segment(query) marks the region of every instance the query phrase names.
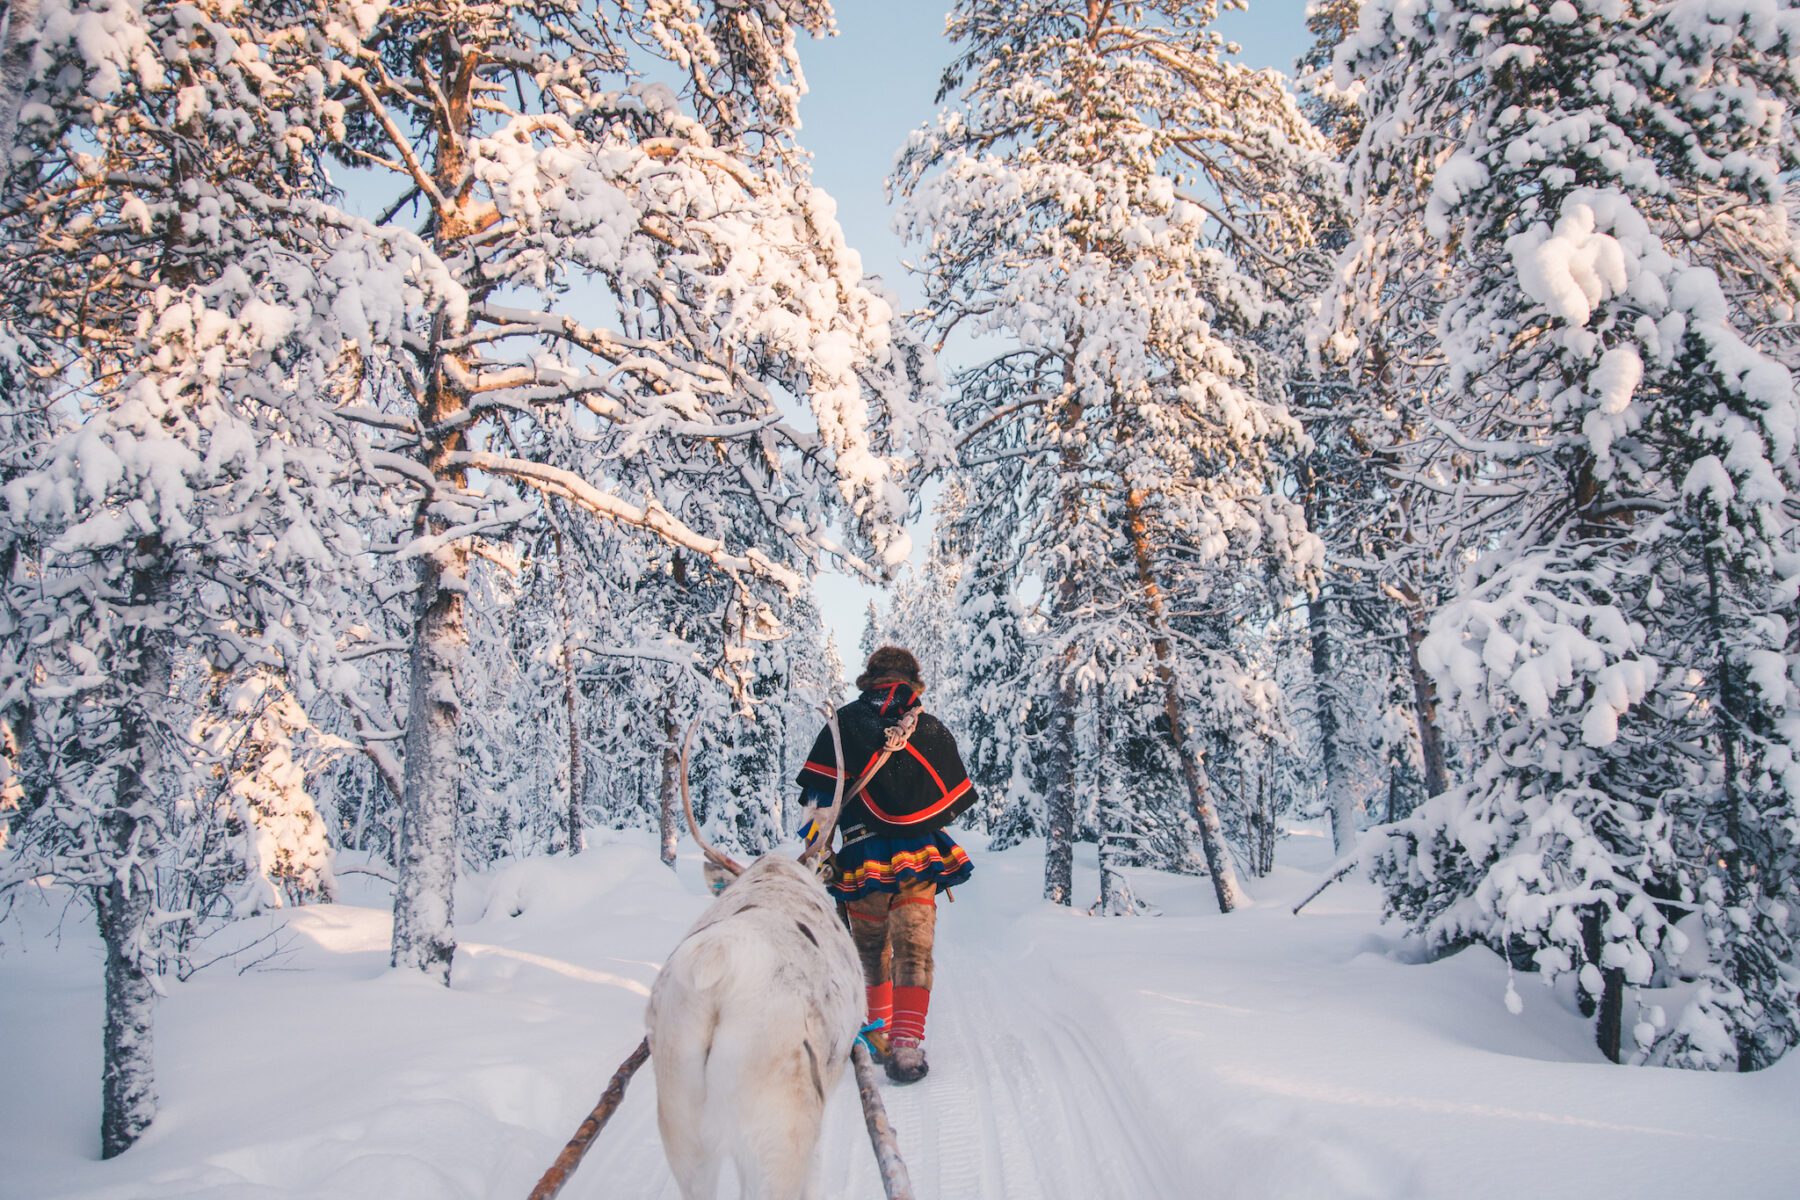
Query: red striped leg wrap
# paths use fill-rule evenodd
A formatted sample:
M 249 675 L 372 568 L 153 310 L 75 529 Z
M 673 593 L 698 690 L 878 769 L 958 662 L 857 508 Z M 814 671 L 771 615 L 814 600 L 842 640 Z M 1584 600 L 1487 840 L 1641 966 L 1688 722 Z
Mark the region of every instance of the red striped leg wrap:
M 910 986 L 894 986 L 893 991 L 893 1018 L 890 1028 L 893 1042 L 918 1044 L 923 1041 L 930 994 L 929 988 Z
M 878 985 L 866 986 L 867 1013 L 865 1021 L 871 1024 L 879 1020 L 885 1022 L 881 1029 L 882 1034 L 890 1034 L 893 1016 L 894 992 L 892 981 L 887 981 Z

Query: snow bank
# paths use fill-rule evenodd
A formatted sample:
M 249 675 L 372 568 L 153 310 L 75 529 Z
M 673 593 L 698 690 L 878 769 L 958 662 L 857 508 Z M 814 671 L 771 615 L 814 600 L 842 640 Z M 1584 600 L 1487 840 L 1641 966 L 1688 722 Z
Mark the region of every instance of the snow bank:
M 979 855 L 977 877 L 942 908 L 930 1078 L 887 1097 L 921 1197 L 1459 1197 L 1782 1194 L 1800 1168 L 1791 1115 L 1800 1109 L 1800 1062 L 1750 1076 L 1613 1067 L 1602 1060 L 1567 997 L 1518 976 L 1521 1015 L 1506 1011 L 1506 965 L 1482 949 L 1424 966 L 1377 924 L 1373 889 L 1339 883 L 1295 918 L 1287 908 L 1317 881 L 1330 841 L 1307 835 L 1283 843 L 1285 865 L 1253 886 L 1258 904 L 1220 918 L 1205 881 L 1140 872 L 1132 884 L 1164 917 L 1102 920 L 1039 904 L 1040 847 Z M 224 963 L 172 992 L 158 1015 L 163 1111 L 142 1143 L 114 1162 L 98 1162 L 99 945 L 77 909 L 55 936 L 60 897 L 28 899 L 0 946 L 0 1006 L 7 1014 L 7 1079 L 0 1093 L 0 1191 L 30 1197 L 486 1197 L 524 1194 L 642 1033 L 643 1002 L 661 961 L 706 901 L 694 859 L 669 873 L 644 837 L 598 833 L 580 858 L 522 861 L 466 881 L 457 908 L 469 915 L 450 991 L 387 968 L 389 918 L 383 908 L 344 903 L 287 910 L 241 923 L 244 939 L 276 930 L 284 957 L 240 976 Z M 655 1134 L 653 1084 L 645 1072 L 565 1196 L 674 1197 Z M 834 1095 L 825 1137 L 824 1196 L 880 1195 L 852 1094 Z M 1098 885 L 1089 847 L 1076 884 L 1085 897 Z M 352 875 L 347 893 L 378 903 L 370 876 Z

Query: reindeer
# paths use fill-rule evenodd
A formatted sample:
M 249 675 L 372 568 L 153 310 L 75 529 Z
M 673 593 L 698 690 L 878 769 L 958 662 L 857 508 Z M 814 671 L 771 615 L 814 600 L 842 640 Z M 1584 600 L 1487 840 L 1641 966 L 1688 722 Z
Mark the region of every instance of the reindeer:
M 680 789 L 687 824 L 708 862 L 736 877 L 682 939 L 653 985 L 646 1016 L 658 1095 L 658 1124 L 665 1153 L 685 1200 L 712 1200 L 727 1156 L 734 1163 L 745 1200 L 787 1200 L 814 1196 L 815 1151 L 827 1098 L 842 1076 L 864 1015 L 864 979 L 855 947 L 815 869 L 818 858 L 828 847 L 846 794 L 841 772 L 832 806 L 819 820 L 819 835 L 798 860 L 767 854 L 747 869 L 704 841 L 695 819 L 688 787 L 689 726 L 681 754 Z M 909 724 L 850 791 L 854 794 L 911 733 Z M 843 759 L 834 712 L 828 711 L 833 738 Z

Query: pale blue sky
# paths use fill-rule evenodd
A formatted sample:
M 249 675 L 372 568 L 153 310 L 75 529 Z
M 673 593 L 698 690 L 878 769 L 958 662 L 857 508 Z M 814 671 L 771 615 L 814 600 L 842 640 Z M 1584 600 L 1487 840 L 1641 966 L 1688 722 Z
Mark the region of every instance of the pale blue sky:
M 932 117 L 939 75 L 952 54 L 942 35 L 945 0 L 838 0 L 836 38 L 803 43 L 800 54 L 810 90 L 802 105 L 801 143 L 814 155 L 814 180 L 835 198 L 847 241 L 861 254 L 866 274 L 880 276 L 909 306 L 920 303 L 920 292 L 904 268 L 905 249 L 891 230 L 883 183 L 907 134 Z M 1305 0 L 1250 0 L 1249 11 L 1225 13 L 1216 27 L 1242 46 L 1241 60 L 1252 66 L 1273 66 L 1291 75 L 1293 62 L 1309 42 L 1304 25 Z M 818 595 L 827 623 L 834 630 L 850 676 L 858 672 L 857 650 L 867 602 L 881 592 L 833 571 L 819 581 Z M 914 528 L 916 560 L 929 536 L 929 512 Z

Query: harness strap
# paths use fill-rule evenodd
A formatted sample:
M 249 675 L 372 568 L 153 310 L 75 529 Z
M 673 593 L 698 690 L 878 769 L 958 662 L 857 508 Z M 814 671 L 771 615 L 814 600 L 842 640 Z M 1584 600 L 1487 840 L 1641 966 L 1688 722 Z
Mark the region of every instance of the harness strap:
M 884 746 L 869 766 L 844 793 L 848 797 L 853 798 L 861 794 L 872 779 L 879 772 L 891 755 L 908 746 L 917 725 L 921 709 L 913 708 L 898 723 L 884 730 Z

